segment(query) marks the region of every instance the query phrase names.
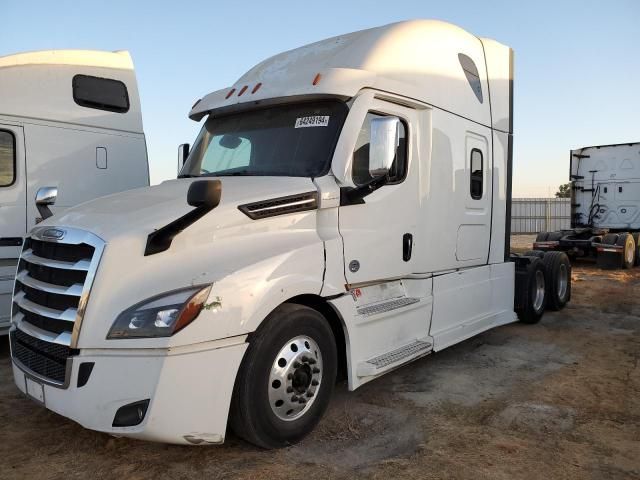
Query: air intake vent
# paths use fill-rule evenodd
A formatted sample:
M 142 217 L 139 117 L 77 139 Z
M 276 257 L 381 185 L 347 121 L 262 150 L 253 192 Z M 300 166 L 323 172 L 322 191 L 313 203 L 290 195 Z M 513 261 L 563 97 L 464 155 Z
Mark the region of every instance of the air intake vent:
M 66 346 L 40 340 L 24 333 L 18 329 L 10 333 L 11 350 L 13 358 L 25 369 L 40 377 L 59 384 L 64 384 L 66 379 L 67 367 L 67 361 L 72 355 L 76 355 L 78 352 Z
M 279 215 L 302 212 L 303 211 L 313 210 L 318 208 L 318 196 L 317 192 L 309 192 L 305 193 L 293 195 L 242 205 L 237 208 L 253 220 L 260 219 Z

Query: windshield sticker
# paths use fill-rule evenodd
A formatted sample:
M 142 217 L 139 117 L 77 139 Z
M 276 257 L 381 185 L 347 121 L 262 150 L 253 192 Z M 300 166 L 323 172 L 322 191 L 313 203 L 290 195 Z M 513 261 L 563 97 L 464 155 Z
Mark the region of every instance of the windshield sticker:
M 294 128 L 319 127 L 324 127 L 328 126 L 330 116 L 308 116 L 306 117 L 297 117 Z

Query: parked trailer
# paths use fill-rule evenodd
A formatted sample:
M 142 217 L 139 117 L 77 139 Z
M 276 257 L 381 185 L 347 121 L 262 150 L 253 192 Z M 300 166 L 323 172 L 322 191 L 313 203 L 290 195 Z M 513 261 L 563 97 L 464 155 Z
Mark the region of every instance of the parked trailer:
M 571 257 L 595 257 L 599 266 L 606 268 L 629 268 L 640 265 L 640 142 L 632 143 L 586 147 L 570 151 L 571 210 L 571 229 L 539 233 L 533 246 L 537 251 L 564 251 Z
M 251 69 L 231 87 L 204 96 L 191 110 L 190 117 L 205 124 L 185 159 L 178 179 L 83 204 L 34 228 L 25 243 L 16 284 L 11 338 L 13 370 L 17 387 L 50 409 L 91 429 L 148 440 L 184 444 L 222 444 L 228 423 L 239 436 L 264 448 L 280 447 L 296 442 L 313 429 L 326 409 L 338 374 L 345 375 L 350 391 L 402 365 L 499 325 L 517 321 L 537 323 L 547 305 L 560 309 L 569 298 L 570 276 L 564 290 L 548 281 L 544 258 L 509 255 L 512 139 L 512 51 L 508 47 L 439 21 L 419 20 L 398 23 L 331 38 L 274 56 Z M 48 288 L 49 297 L 35 296 L 26 283 L 33 265 L 77 276 L 81 288 L 71 296 L 59 296 L 61 280 L 52 278 L 35 286 L 36 294 Z M 38 330 L 24 313 L 36 309 L 51 322 Z M 553 254 L 554 263 L 570 268 L 564 254 Z
M 147 157 L 137 86 L 132 61 L 128 52 L 77 51 L 60 50 L 25 53 L 0 57 L 0 335 L 6 335 L 9 329 L 12 291 L 17 264 L 24 235 L 44 217 L 97 197 L 149 184 Z M 31 312 L 34 325 L 43 326 L 47 316 L 34 317 L 39 312 Z M 24 283 L 36 287 L 39 280 L 50 281 L 44 277 L 37 279 Z M 77 286 L 70 284 L 67 292 L 77 291 Z

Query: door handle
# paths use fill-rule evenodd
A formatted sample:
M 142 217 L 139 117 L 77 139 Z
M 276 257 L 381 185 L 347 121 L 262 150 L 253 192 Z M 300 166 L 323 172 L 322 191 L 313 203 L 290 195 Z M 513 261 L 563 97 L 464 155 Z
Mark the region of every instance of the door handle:
M 403 236 L 403 259 L 406 263 L 407 262 L 411 259 L 413 243 L 413 237 L 411 233 L 405 233 Z

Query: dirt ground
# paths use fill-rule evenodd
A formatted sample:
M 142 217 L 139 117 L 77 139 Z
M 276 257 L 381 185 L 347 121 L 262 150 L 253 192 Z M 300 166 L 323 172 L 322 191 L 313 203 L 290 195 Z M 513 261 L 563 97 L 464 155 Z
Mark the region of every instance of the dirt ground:
M 338 385 L 329 411 L 314 433 L 298 445 L 278 451 L 261 451 L 231 436 L 221 447 L 176 447 L 115 438 L 87 430 L 24 399 L 12 383 L 7 343 L 3 341 L 0 353 L 0 478 L 103 479 L 178 479 L 195 478 L 220 479 L 383 479 L 402 478 L 589 479 L 640 478 L 640 268 L 629 271 L 602 271 L 587 263 L 573 266 L 573 300 L 564 311 L 547 313 L 539 325 L 513 324 L 496 329 L 415 362 L 349 393 L 345 384 Z M 531 237 L 515 237 L 514 248 L 529 249 Z

